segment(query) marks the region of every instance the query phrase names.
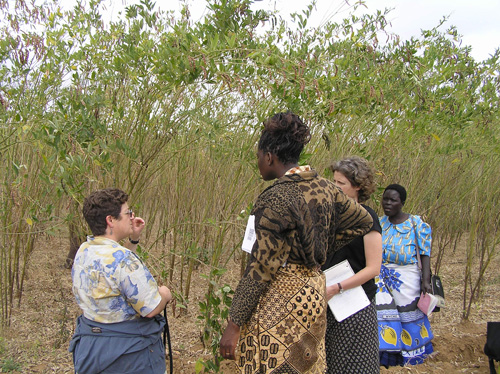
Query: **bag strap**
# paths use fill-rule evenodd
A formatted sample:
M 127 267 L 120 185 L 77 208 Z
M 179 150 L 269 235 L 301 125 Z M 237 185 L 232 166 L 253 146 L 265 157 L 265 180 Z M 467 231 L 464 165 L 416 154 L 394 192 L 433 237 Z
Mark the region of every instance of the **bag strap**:
M 410 214 L 410 219 L 411 217 L 412 224 L 415 234 L 416 256 L 417 254 L 418 267 L 421 272 L 422 272 L 422 265 L 420 255 L 420 248 L 418 243 L 417 232 L 414 220 L 414 216 Z
M 490 374 L 496 374 L 495 363 L 494 365 L 494 360 L 493 358 L 489 358 L 489 362 Z
M 170 332 L 167 317 L 167 308 L 165 305 L 163 313 L 164 314 L 165 322 L 163 334 L 163 342 L 164 350 L 166 347 L 166 342 L 168 342 L 168 347 L 169 355 L 168 353 L 169 361 L 169 370 L 170 368 L 169 374 L 173 374 L 173 354 L 171 340 Z

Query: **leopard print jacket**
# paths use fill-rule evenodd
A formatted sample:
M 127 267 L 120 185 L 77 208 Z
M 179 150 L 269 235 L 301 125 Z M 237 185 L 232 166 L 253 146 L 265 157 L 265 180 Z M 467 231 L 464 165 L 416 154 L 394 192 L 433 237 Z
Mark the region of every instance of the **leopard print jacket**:
M 357 236 L 366 234 L 372 226 L 372 218 L 363 207 L 347 197 L 330 181 L 321 177 L 314 170 L 283 176 L 261 193 L 256 202 L 251 214 L 255 215 L 255 227 L 257 238 L 252 250 L 246 270 L 235 291 L 230 312 L 230 319 L 239 326 L 248 322 L 260 299 L 281 266 L 286 262 L 304 265 L 308 268 L 319 268 L 325 261 L 328 255 L 339 249 Z

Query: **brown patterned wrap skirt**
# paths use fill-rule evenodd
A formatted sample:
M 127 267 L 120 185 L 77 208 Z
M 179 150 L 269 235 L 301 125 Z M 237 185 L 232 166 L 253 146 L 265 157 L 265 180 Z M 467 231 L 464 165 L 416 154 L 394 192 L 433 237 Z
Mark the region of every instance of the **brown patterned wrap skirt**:
M 248 374 L 274 374 L 285 373 L 290 374 L 315 373 L 322 374 L 326 372 L 325 346 L 326 316 L 325 285 L 325 276 L 320 270 L 308 269 L 304 265 L 288 264 L 277 272 L 276 277 L 267 290 L 261 297 L 258 305 L 249 322 L 241 328 L 239 344 L 236 360 L 241 373 Z

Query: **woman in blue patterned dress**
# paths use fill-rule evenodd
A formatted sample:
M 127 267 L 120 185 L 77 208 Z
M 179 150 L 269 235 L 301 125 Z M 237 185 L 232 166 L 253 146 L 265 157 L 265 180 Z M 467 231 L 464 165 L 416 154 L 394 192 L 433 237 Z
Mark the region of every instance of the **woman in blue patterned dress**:
M 413 365 L 421 363 L 433 350 L 431 341 L 433 337 L 428 318 L 417 306 L 421 293 L 431 292 L 430 273 L 431 227 L 418 216 L 409 214 L 402 211 L 406 198 L 406 190 L 398 184 L 392 184 L 385 188 L 382 200 L 382 205 L 385 215 L 381 218 L 383 255 L 381 271 L 378 281 L 379 287 L 376 298 L 379 327 L 380 357 L 380 364 L 385 367 L 408 364 Z M 421 262 L 421 270 L 418 264 L 417 250 L 419 250 Z

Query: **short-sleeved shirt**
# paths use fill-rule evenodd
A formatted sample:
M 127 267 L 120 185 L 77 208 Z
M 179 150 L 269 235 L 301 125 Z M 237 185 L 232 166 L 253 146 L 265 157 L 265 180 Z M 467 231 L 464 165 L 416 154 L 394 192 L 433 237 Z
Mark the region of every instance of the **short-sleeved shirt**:
M 400 224 L 394 224 L 390 222 L 387 216 L 381 217 L 380 222 L 382 229 L 383 263 L 392 263 L 400 265 L 406 265 L 418 262 L 416 255 L 416 243 L 417 239 L 420 250 L 420 255 L 430 256 L 432 239 L 431 227 L 422 220 L 420 216 L 413 215 L 409 215 L 409 218 Z
M 115 323 L 146 316 L 157 307 L 161 300 L 156 281 L 136 254 L 112 240 L 106 238 L 89 236 L 81 246 L 76 254 L 72 270 L 73 290 L 77 302 L 86 318 L 100 323 Z

